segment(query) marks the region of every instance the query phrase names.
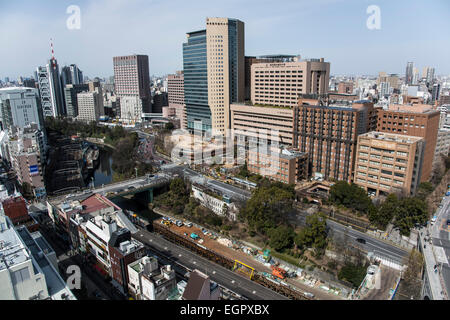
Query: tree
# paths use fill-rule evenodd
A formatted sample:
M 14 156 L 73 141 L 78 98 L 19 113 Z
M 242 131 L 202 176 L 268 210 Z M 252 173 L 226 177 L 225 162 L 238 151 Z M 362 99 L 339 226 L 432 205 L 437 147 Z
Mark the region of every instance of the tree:
M 397 211 L 397 215 L 394 222 L 394 225 L 399 228 L 402 235 L 409 236 L 410 234 L 410 230 L 417 225 L 422 225 L 426 223 L 428 219 L 428 211 L 426 202 L 416 197 L 411 198 L 407 198 L 403 199 L 400 203 Z
M 369 221 L 380 229 L 385 230 L 387 226 L 398 213 L 400 202 L 395 194 L 390 194 L 385 201 L 378 210 L 374 210 L 369 212 Z
M 338 205 L 342 205 L 348 208 L 356 210 L 363 213 L 368 213 L 370 209 L 373 204 L 371 200 L 366 191 L 362 188 L 355 184 L 349 184 L 344 181 L 339 181 L 330 188 L 330 192 L 329 201 L 333 203 Z
M 406 263 L 407 267 L 406 271 L 403 275 L 403 279 L 408 283 L 413 283 L 415 279 L 420 278 L 420 276 L 422 271 L 424 260 L 423 256 L 420 252 L 415 249 L 413 249 L 410 254 Z
M 167 124 L 166 122 L 165 129 L 165 130 L 170 131 L 174 130 L 175 128 L 174 124 L 172 122 L 168 122 Z
M 278 227 L 270 230 L 269 233 L 270 240 L 269 241 L 269 246 L 275 250 L 278 251 L 282 251 L 282 250 L 287 248 L 291 248 L 293 244 L 294 233 L 292 229 L 288 227 L 284 226 L 278 226 Z
M 433 184 L 430 182 L 422 182 L 418 187 L 416 196 L 421 199 L 424 200 L 425 200 L 426 197 L 433 192 Z
M 327 244 L 327 230 L 326 217 L 320 213 L 315 214 L 307 217 L 306 220 L 306 227 L 299 232 L 296 236 L 294 240 L 295 244 L 301 249 L 306 248 L 313 248 L 321 251 L 326 248 Z
M 250 229 L 263 235 L 267 235 L 269 230 L 281 224 L 285 224 L 285 217 L 294 211 L 293 202 L 295 198 L 295 193 L 293 188 L 280 183 L 280 184 L 275 183 L 269 185 L 263 186 L 256 189 L 251 197 L 244 206 L 239 215 L 240 219 L 246 221 Z

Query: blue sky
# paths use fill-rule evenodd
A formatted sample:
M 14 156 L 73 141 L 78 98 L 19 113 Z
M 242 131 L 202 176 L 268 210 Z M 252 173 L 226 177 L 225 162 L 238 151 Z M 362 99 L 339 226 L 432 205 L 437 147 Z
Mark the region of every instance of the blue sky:
M 182 69 L 182 44 L 186 39 L 186 33 L 205 28 L 205 21 L 207 16 L 236 18 L 245 22 L 246 34 L 246 55 L 279 54 L 299 54 L 306 58 L 324 58 L 331 63 L 331 74 L 376 74 L 381 71 L 404 74 L 407 61 L 414 61 L 421 73 L 424 66 L 434 66 L 438 74 L 450 75 L 450 43 L 448 33 L 450 29 L 450 0 L 397 0 L 393 1 L 375 0 L 317 0 L 313 1 L 293 0 L 134 0 L 26 0 L 10 1 L 0 0 L 0 78 L 32 75 L 37 66 L 45 64 L 50 55 L 50 38 L 54 39 L 56 57 L 60 65 L 75 63 L 90 77 L 113 75 L 112 56 L 136 53 L 150 55 L 150 74 L 162 75 Z M 81 10 L 81 30 L 68 30 L 65 23 L 69 16 L 65 11 L 69 5 L 78 5 Z M 365 26 L 369 16 L 366 12 L 368 5 L 378 5 L 381 10 L 381 30 L 370 30 Z

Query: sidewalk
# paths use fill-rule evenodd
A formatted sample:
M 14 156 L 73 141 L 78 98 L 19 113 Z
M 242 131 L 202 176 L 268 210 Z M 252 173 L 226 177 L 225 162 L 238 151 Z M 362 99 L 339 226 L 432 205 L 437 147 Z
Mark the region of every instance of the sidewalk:
M 433 296 L 433 300 L 447 300 L 444 290 L 442 285 L 440 271 L 438 267 L 436 272 L 434 268 L 437 264 L 432 245 L 426 243 L 421 236 L 421 246 L 423 254 L 424 254 L 426 270 L 430 285 Z

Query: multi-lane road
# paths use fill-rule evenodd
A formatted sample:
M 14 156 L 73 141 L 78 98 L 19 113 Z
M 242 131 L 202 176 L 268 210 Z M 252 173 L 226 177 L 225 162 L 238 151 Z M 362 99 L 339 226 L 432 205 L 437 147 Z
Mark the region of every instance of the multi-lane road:
M 288 300 L 288 298 L 260 285 L 241 275 L 225 268 L 197 255 L 189 250 L 174 244 L 166 240 L 162 237 L 142 229 L 137 233 L 132 236 L 143 243 L 151 249 L 161 252 L 175 261 L 181 266 L 192 270 L 196 269 L 208 275 L 214 281 L 226 288 L 250 300 Z

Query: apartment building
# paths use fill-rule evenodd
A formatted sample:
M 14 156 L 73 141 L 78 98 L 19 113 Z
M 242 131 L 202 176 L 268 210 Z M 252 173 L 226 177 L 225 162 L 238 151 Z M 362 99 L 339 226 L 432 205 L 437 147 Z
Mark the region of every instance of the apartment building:
M 425 154 L 420 182 L 424 182 L 430 180 L 436 147 L 440 120 L 440 112 L 436 110 L 431 106 L 422 104 L 406 105 L 394 104 L 385 109 L 377 109 L 377 126 L 376 131 L 380 132 L 398 134 L 416 137 L 421 137 L 425 139 Z
M 294 111 L 293 146 L 301 152 L 308 154 L 309 167 L 312 174 L 327 180 L 332 179 L 348 181 L 352 181 L 358 135 L 375 130 L 376 126 L 376 111 L 372 102 L 368 101 L 327 101 L 312 99 L 300 99 L 298 106 Z
M 248 155 L 247 165 L 248 169 L 251 173 L 257 174 L 270 179 L 288 184 L 294 184 L 309 177 L 308 168 L 308 157 L 306 153 L 301 153 L 297 151 L 285 149 L 272 150 L 268 150 L 264 148 L 258 148 L 256 149 L 250 148 Z
M 363 134 L 358 137 L 358 149 L 356 157 L 354 182 L 365 189 L 368 193 L 374 196 L 387 195 L 393 192 L 401 192 L 407 195 L 414 195 L 420 182 L 422 164 L 424 159 L 425 145 L 425 139 L 420 137 L 409 136 L 398 134 L 382 133 L 376 131 Z
M 128 264 L 128 286 L 130 294 L 137 300 L 166 300 L 169 296 L 177 287 L 175 272 L 170 265 L 166 265 L 159 268 L 158 260 L 154 257 L 150 257 L 146 256 L 132 263 Z
M 353 94 L 354 84 L 353 82 L 339 82 L 338 87 L 338 93 L 341 94 Z
M 298 100 L 300 95 L 309 94 L 318 94 L 323 95 L 328 93 L 329 87 L 330 63 L 325 62 L 323 58 L 300 61 L 296 57 L 290 62 L 258 63 L 252 64 L 251 69 L 251 100 L 254 105 L 270 105 L 290 107 L 292 108 L 298 105 Z
M 441 156 L 448 156 L 450 151 L 450 128 L 443 128 L 438 131 L 438 135 L 437 140 L 435 154 L 433 162 L 433 166 L 434 166 Z

